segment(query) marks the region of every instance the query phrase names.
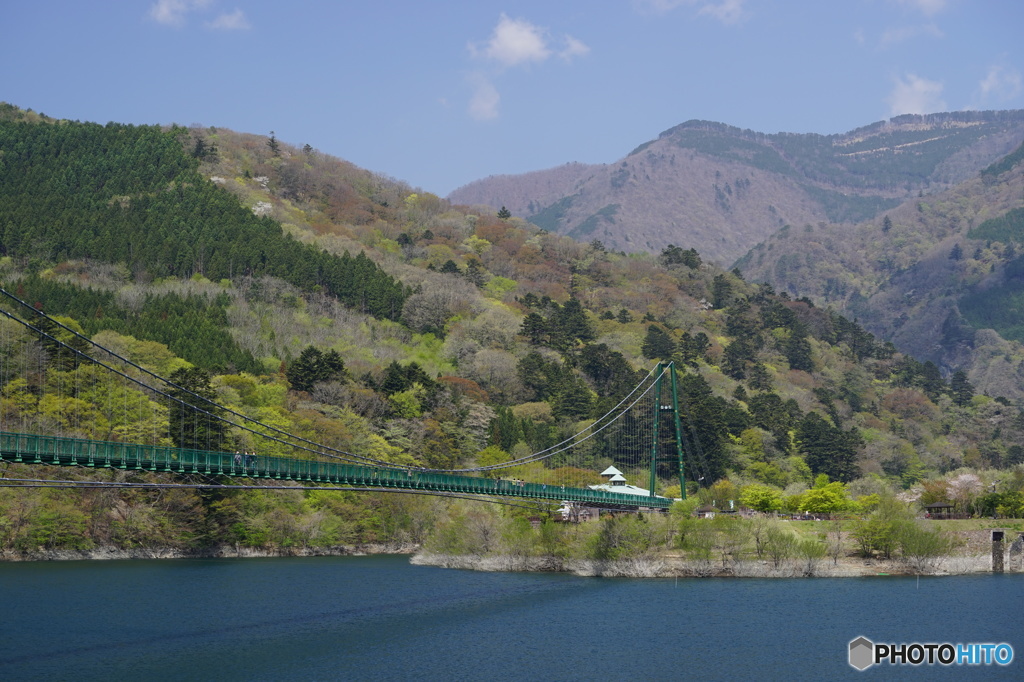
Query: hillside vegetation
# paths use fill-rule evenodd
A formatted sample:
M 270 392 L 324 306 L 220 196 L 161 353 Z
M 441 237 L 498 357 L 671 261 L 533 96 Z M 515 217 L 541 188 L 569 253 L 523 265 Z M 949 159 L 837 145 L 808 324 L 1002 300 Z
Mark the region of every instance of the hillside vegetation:
M 555 444 L 612 405 L 660 358 L 682 367 L 682 397 L 704 456 L 690 463 L 703 482 L 690 482 L 691 494 L 736 500 L 753 485 L 797 501 L 813 486 L 840 486 L 843 501 L 906 491 L 924 502 L 956 491 L 963 510 L 977 510 L 981 494 L 996 485 L 1001 513 L 1019 515 L 1024 414 L 999 395 L 983 396 L 961 375 L 945 381 L 935 364 L 904 355 L 836 312 L 708 264 L 697 250 L 670 245 L 655 255 L 618 252 L 596 239 L 581 243 L 514 218 L 459 206 L 303 147 L 221 129 L 99 125 L 46 119 L 9 107 L 0 126 L 0 164 L 32 174 L 34 181 L 0 175 L 0 279 L 4 287 L 146 367 L 165 373 L 188 371 L 222 405 L 329 446 L 387 461 L 439 468 L 505 460 Z M 450 513 L 447 502 L 330 492 L 46 491 L 0 488 L 0 548 L 110 545 L 204 547 L 219 543 L 287 547 L 363 541 L 422 541 Z M 104 392 L 117 390 L 96 377 L 94 404 L 57 405 L 38 399 L 38 386 L 60 382 L 64 368 L 56 361 L 31 382 L 16 371 L 38 348 L 26 342 L 21 360 L 6 363 L 0 381 L 0 412 L 6 423 L 117 441 L 156 431 L 171 445 L 170 422 L 138 424 L 139 415 L 101 410 Z M 596 448 L 579 481 L 585 483 L 622 455 Z M 13 464 L 8 476 L 34 478 L 89 474 Z M 246 433 L 227 432 L 226 450 L 256 448 Z M 657 470 L 659 491 L 672 495 L 672 467 Z M 59 425 L 59 415 L 71 410 L 100 417 Z M 521 475 L 542 482 L 553 470 L 535 465 Z M 102 476 L 140 480 L 155 475 L 144 472 L 106 472 Z
M 939 366 L 945 377 L 962 370 L 983 391 L 1020 401 L 1024 376 L 1024 329 L 1019 321 L 1024 317 L 1021 246 L 1024 208 L 1024 164 L 1020 163 L 1023 146 L 983 172 L 947 191 L 917 197 L 875 219 L 855 225 L 809 224 L 786 226 L 736 263 L 747 277 L 834 307 L 908 353 Z

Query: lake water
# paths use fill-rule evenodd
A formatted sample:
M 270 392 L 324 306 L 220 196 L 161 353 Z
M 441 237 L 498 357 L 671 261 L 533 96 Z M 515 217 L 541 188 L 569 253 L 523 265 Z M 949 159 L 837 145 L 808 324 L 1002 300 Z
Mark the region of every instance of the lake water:
M 867 678 L 1024 679 L 1024 575 L 905 578 L 899 577 L 820 579 L 604 579 L 555 574 L 478 573 L 409 565 L 405 556 L 13 563 L 0 565 L 0 680 L 568 680 L 709 679 L 746 680 Z M 862 635 L 875 642 L 1007 642 L 1015 648 L 1015 659 L 1009 666 L 885 667 L 859 672 L 847 665 L 848 641 Z

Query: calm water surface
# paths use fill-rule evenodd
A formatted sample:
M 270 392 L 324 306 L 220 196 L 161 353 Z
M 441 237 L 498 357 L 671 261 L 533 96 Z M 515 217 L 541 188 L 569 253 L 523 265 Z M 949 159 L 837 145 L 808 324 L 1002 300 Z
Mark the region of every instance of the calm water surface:
M 917 578 L 626 580 L 542 574 L 482 573 L 413 566 L 402 556 L 373 557 L 69 562 L 0 564 L 0 680 L 567 680 L 712 679 L 716 680 L 829 679 L 1024 679 L 1024 575 Z M 861 634 L 875 642 L 1007 642 L 1016 649 L 1011 666 L 871 668 L 861 674 L 847 665 L 847 643 Z

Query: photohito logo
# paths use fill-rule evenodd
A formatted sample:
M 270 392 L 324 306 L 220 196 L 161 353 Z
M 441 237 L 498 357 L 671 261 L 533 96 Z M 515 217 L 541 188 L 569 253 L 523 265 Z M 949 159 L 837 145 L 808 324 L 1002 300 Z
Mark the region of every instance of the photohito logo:
M 1004 643 L 955 643 L 875 643 L 862 636 L 849 642 L 849 664 L 858 670 L 862 671 L 873 665 L 887 662 L 891 665 L 903 664 L 916 665 L 926 664 L 931 665 L 1008 665 L 1012 662 L 1014 653 L 1011 645 Z

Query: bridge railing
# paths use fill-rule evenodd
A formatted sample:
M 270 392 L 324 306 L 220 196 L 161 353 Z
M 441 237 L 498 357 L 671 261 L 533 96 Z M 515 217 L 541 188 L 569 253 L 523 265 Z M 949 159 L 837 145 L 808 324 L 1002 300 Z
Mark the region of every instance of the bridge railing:
M 100 441 L 59 436 L 46 436 L 2 431 L 0 435 L 0 460 L 35 464 L 144 470 L 179 473 L 274 479 L 348 486 L 392 488 L 476 495 L 489 495 L 577 502 L 598 506 L 668 509 L 673 500 L 590 489 L 453 474 L 427 470 L 381 467 L 202 450 L 182 449 L 166 446 Z

